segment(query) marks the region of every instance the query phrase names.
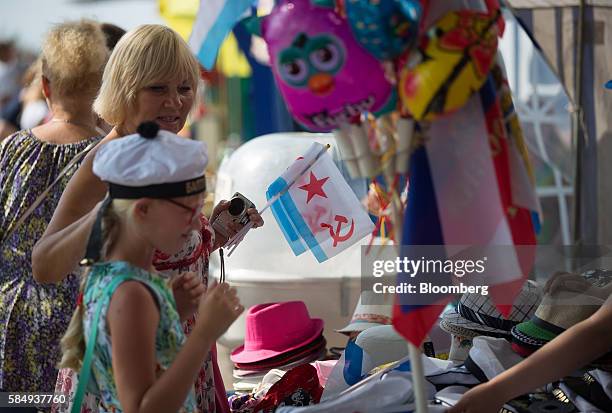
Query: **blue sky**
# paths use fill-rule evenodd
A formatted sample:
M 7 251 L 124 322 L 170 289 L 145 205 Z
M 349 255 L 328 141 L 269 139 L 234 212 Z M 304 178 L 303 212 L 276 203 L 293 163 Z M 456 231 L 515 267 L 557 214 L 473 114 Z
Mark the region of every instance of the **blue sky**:
M 20 46 L 35 52 L 39 49 L 43 36 L 52 24 L 67 20 L 82 18 L 93 18 L 100 21 L 116 24 L 128 30 L 140 24 L 149 23 L 163 23 L 157 12 L 157 0 L 103 0 L 99 1 L 85 0 L 0 0 L 0 39 L 14 38 Z

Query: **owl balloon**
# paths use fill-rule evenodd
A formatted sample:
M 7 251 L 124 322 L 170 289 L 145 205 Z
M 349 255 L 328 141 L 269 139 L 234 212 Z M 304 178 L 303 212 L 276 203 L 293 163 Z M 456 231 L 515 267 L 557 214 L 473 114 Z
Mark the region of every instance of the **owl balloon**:
M 331 131 L 345 124 L 357 121 L 362 112 L 383 113 L 395 109 L 396 95 L 393 86 L 386 80 L 382 65 L 354 40 L 349 24 L 331 8 L 315 5 L 309 0 L 280 0 L 270 14 L 256 21 L 259 33 L 267 43 L 274 77 L 290 112 L 297 121 L 308 129 L 314 131 Z

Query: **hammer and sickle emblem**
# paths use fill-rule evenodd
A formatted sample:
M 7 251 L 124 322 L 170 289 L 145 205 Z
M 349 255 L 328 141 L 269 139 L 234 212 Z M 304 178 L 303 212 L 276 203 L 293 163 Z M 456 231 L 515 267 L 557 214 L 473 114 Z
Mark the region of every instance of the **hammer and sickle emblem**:
M 344 216 L 340 215 L 336 215 L 335 220 L 337 223 L 335 233 L 332 225 L 325 223 L 321 223 L 321 228 L 328 228 L 331 236 L 334 241 L 333 243 L 333 247 L 336 247 L 339 242 L 345 241 L 349 239 L 352 235 L 354 231 L 354 221 L 355 220 L 351 219 L 351 226 L 349 231 L 344 235 L 340 235 L 341 229 L 342 229 L 342 225 L 348 223 L 348 219 Z

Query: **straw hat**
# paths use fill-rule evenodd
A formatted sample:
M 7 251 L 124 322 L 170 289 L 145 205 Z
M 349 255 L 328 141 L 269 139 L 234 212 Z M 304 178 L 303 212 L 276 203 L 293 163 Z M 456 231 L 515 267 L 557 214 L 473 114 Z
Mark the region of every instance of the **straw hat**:
M 537 310 L 530 320 L 517 324 L 512 331 L 512 340 L 518 344 L 536 347 L 541 347 L 572 326 L 588 318 L 599 309 L 605 300 L 599 297 L 589 295 L 585 293 L 577 293 L 572 291 L 560 290 L 550 294 L 546 294 Z

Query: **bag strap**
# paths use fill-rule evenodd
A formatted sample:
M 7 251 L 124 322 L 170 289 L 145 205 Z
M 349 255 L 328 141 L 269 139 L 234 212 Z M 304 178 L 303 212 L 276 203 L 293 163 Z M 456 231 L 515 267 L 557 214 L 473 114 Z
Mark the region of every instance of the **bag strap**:
M 71 413 L 80 413 L 85 391 L 91 375 L 91 364 L 98 331 L 98 325 L 104 303 L 106 298 L 111 296 L 120 283 L 126 280 L 133 279 L 133 277 L 126 275 L 114 277 L 109 284 L 104 289 L 101 295 L 95 311 L 91 330 L 87 342 L 85 356 L 84 354 L 83 364 L 79 373 L 78 381 L 78 385 L 74 401 L 71 409 Z
M 23 223 L 45 199 L 53 188 L 71 169 L 75 164 L 84 158 L 87 154 L 99 141 L 97 140 L 90 143 L 87 147 L 73 157 L 62 170 L 51 184 L 41 193 L 27 210 L 23 214 L 19 219 L 7 232 L 4 236 L 0 245 L 0 247 L 5 245 L 4 244 L 9 238 Z

